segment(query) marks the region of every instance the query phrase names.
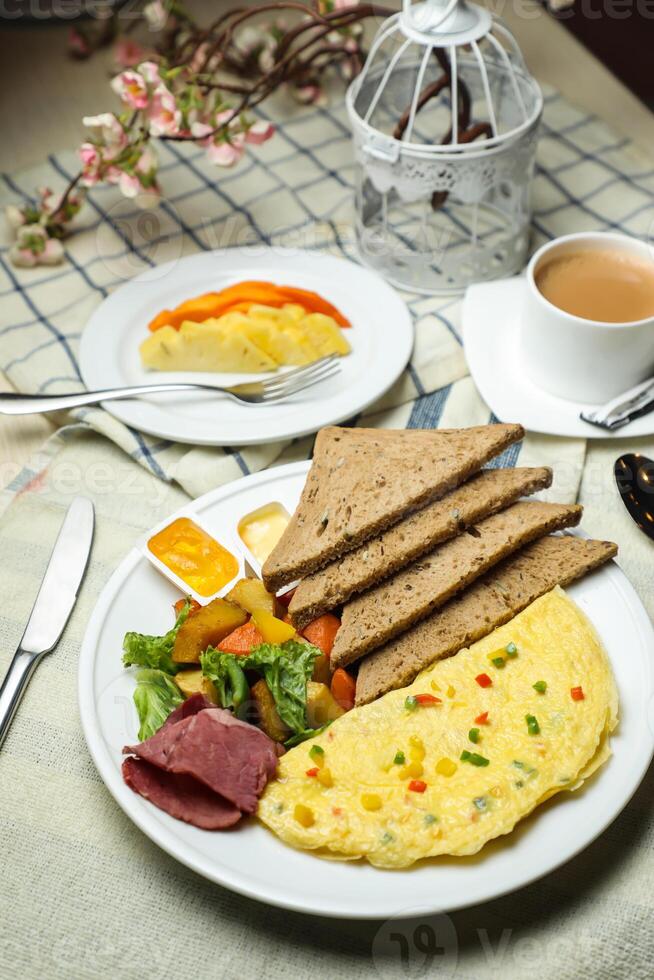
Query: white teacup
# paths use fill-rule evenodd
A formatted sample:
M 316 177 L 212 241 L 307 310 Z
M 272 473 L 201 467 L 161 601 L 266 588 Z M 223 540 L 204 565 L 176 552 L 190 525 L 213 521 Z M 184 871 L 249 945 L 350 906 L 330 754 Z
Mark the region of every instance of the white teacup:
M 654 374 L 654 317 L 623 323 L 590 320 L 566 312 L 549 302 L 536 287 L 535 275 L 545 261 L 584 249 L 608 249 L 620 250 L 651 262 L 653 258 L 648 245 L 638 240 L 614 233 L 590 232 L 563 236 L 544 245 L 533 255 L 527 268 L 525 296 L 521 321 L 522 363 L 530 378 L 541 388 L 564 399 L 591 404 L 601 404 L 613 398 Z

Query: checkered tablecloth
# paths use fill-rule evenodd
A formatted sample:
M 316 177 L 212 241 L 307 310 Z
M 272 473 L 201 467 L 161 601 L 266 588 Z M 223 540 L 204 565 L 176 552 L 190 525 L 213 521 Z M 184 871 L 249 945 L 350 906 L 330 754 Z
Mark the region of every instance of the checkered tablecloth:
M 467 980 L 578 980 L 582 978 L 644 980 L 652 976 L 652 879 L 654 875 L 653 773 L 649 773 L 634 799 L 602 837 L 567 865 L 519 892 L 421 926 L 324 920 L 267 908 L 205 881 L 169 858 L 131 824 L 110 797 L 93 766 L 82 735 L 77 707 L 76 674 L 79 648 L 89 615 L 110 574 L 140 535 L 194 495 L 263 466 L 309 456 L 312 439 L 271 446 L 223 450 L 174 445 L 130 430 L 98 408 L 73 414 L 4 492 L 0 536 L 0 676 L 18 643 L 66 505 L 74 493 L 84 493 L 96 503 L 97 531 L 90 567 L 73 615 L 56 651 L 39 666 L 0 754 L 0 977 L 93 980 L 253 978 L 276 980 L 384 978 L 435 976 Z M 281 102 L 272 107 L 280 132 L 233 173 L 211 169 L 199 151 L 162 147 L 166 201 L 155 215 L 136 213 L 109 188 L 93 191 L 76 235 L 66 241 L 67 263 L 52 269 L 17 270 L 8 263 L 6 237 L 0 252 L 0 364 L 21 391 L 58 391 L 80 385 L 75 353 L 85 321 L 111 289 L 147 266 L 206 248 L 264 242 L 318 248 L 353 258 L 350 143 L 342 108 L 306 110 Z M 565 231 L 614 227 L 646 237 L 653 215 L 654 166 L 600 123 L 548 91 L 534 187 L 533 245 Z M 417 348 L 406 376 L 357 424 L 445 427 L 485 423 L 492 418 L 467 373 L 459 338 L 460 300 L 406 297 L 417 320 Z M 528 434 L 521 448 L 508 451 L 502 463 L 553 464 L 557 478 L 550 497 L 583 502 L 585 531 L 619 542 L 621 563 L 654 616 L 653 546 L 631 523 L 615 492 L 611 465 L 621 446 L 654 455 L 653 439 L 592 442 Z M 2 197 L 11 202 L 41 183 L 61 186 L 74 165 L 73 156 L 55 155 L 38 171 L 5 178 Z M 444 961 L 424 943 L 444 929 L 450 954 Z
M 159 145 L 165 201 L 154 213 L 139 211 L 113 187 L 95 188 L 79 220 L 79 230 L 66 241 L 66 264 L 54 268 L 16 269 L 7 261 L 7 230 L 0 254 L 0 365 L 19 391 L 55 393 L 82 387 L 76 356 L 81 333 L 91 312 L 117 285 L 148 267 L 205 249 L 263 244 L 315 248 L 355 259 L 352 223 L 352 152 L 344 106 L 307 110 L 280 99 L 265 107 L 279 128 L 274 140 L 252 151 L 244 163 L 232 171 L 218 170 L 207 161 L 204 151 L 169 143 Z M 551 91 L 546 93 L 544 119 L 533 197 L 533 247 L 558 234 L 589 228 L 618 229 L 639 236 L 648 236 L 653 215 L 654 170 L 621 139 L 617 139 L 601 121 L 577 110 Z M 469 383 L 461 396 L 456 384 L 467 375 L 459 334 L 460 298 L 422 298 L 406 295 L 416 321 L 417 339 L 413 360 L 399 383 L 366 416 L 380 415 L 377 424 L 435 427 L 466 420 L 460 402 L 470 402 L 467 411 L 473 421 L 488 421 L 489 412 L 477 405 Z M 192 495 L 271 464 L 289 447 L 282 444 L 244 449 L 198 449 L 152 438 L 122 424 L 100 408 L 80 409 L 62 420 L 64 433 L 84 426 L 100 431 L 162 480 L 176 480 Z M 20 200 L 38 185 L 61 187 L 75 170 L 73 155 L 54 155 L 38 170 L 16 176 L 4 175 L 1 199 L 5 202 Z M 579 484 L 569 480 L 564 494 L 574 498 Z M 26 470 L 14 487 L 34 477 Z

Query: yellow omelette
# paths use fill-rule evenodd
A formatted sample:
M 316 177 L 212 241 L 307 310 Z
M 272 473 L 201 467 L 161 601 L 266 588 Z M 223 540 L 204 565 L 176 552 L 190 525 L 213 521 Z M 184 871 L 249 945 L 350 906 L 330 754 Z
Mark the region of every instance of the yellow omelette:
M 609 736 L 617 724 L 617 692 L 605 651 L 589 620 L 561 589 L 557 587 L 489 636 L 423 672 L 409 687 L 389 693 L 374 703 L 349 711 L 319 736 L 292 749 L 280 759 L 278 779 L 268 785 L 259 803 L 258 818 L 288 844 L 336 859 L 363 858 L 382 868 L 403 868 L 432 855 L 474 855 L 490 840 L 510 832 L 518 822 L 554 793 L 575 789 L 610 757 Z

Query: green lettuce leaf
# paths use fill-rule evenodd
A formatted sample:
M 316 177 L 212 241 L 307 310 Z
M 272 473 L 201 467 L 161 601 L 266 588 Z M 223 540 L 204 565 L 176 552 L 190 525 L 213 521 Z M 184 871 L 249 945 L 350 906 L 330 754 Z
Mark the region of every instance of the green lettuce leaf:
M 280 719 L 296 735 L 307 730 L 306 711 L 306 685 L 312 674 L 315 659 L 322 653 L 315 646 L 289 639 L 283 645 L 262 644 L 252 650 L 248 656 L 237 656 L 223 653 L 211 647 L 200 658 L 203 672 L 216 686 L 223 707 L 237 706 L 244 700 L 242 684 L 240 678 L 246 670 L 256 671 L 263 676 L 272 694 Z
M 138 735 L 139 741 L 145 740 L 158 731 L 174 709 L 183 702 L 184 698 L 176 684 L 167 673 L 162 670 L 154 669 L 141 669 L 136 675 L 137 685 L 133 696 L 140 723 Z
M 163 671 L 174 676 L 180 668 L 172 659 L 172 652 L 177 634 L 181 626 L 188 616 L 191 602 L 187 600 L 174 625 L 164 636 L 153 636 L 132 632 L 125 633 L 123 644 L 123 663 L 125 667 L 136 666 Z

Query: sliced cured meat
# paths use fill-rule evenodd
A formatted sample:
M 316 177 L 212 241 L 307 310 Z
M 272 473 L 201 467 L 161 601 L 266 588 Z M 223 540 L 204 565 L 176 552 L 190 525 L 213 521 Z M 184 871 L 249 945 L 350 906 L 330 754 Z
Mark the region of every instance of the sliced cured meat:
M 240 721 L 224 709 L 212 708 L 200 711 L 179 721 L 165 725 L 148 740 L 138 745 L 125 747 L 124 753 L 133 755 L 169 773 L 191 776 L 228 800 L 245 813 L 254 813 L 258 798 L 268 781 L 275 775 L 278 757 L 273 741 L 259 729 Z
M 140 759 L 130 757 L 123 760 L 122 771 L 124 780 L 131 789 L 173 817 L 206 830 L 220 830 L 233 826 L 242 816 L 241 811 L 218 794 L 209 789 L 202 783 L 189 776 L 170 773 Z
M 205 695 L 199 692 L 191 696 L 184 701 L 176 708 L 170 714 L 159 731 L 161 731 L 172 725 L 205 709 L 214 708 L 215 704 L 208 699 Z

